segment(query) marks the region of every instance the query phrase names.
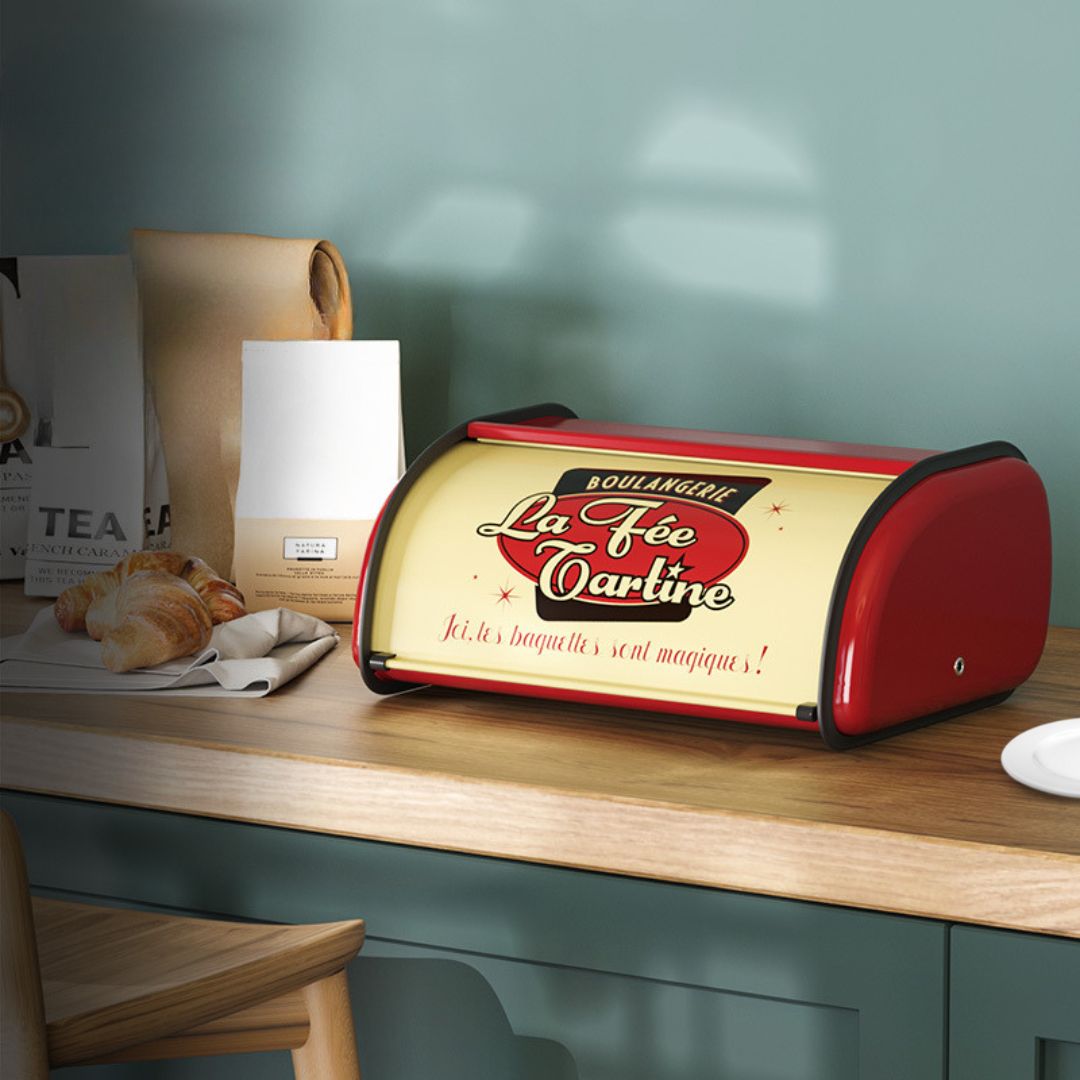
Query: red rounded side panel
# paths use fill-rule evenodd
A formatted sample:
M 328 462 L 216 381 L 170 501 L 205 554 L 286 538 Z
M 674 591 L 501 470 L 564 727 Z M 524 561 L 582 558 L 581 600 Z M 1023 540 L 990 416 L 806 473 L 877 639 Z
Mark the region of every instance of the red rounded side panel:
M 919 482 L 887 512 L 863 548 L 847 595 L 838 643 L 831 705 L 836 729 L 844 735 L 860 735 L 1006 692 L 1030 677 L 1045 644 L 1050 599 L 1051 565 L 1049 517 L 1045 492 L 1036 471 L 1023 460 L 1003 457 L 942 472 Z

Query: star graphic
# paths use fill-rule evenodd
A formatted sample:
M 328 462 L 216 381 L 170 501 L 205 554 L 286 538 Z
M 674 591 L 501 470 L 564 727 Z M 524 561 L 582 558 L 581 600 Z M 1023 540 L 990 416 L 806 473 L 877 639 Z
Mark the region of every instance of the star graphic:
M 669 565 L 667 569 L 667 573 L 670 578 L 677 579 L 684 572 L 692 568 L 682 565 L 681 559 L 677 562 Z
M 492 594 L 496 597 L 496 606 L 505 602 L 509 605 L 516 596 L 515 590 L 513 586 L 508 583 L 498 587 L 496 592 Z
M 763 512 L 768 516 L 779 516 L 789 509 L 789 505 L 784 502 L 772 502 Z

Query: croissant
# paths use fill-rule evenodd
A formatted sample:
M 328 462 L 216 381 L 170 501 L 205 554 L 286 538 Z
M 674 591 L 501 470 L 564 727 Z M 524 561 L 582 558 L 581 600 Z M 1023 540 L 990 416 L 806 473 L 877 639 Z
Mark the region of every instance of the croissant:
M 105 667 L 112 672 L 123 672 L 142 667 L 148 667 L 204 649 L 211 639 L 212 623 L 206 605 L 193 587 L 176 575 L 161 571 L 141 570 L 128 575 L 117 588 L 98 597 L 85 614 L 88 627 L 93 627 L 93 636 L 102 641 L 102 656 Z
M 200 558 L 194 556 L 189 558 L 180 576 L 195 589 L 208 609 L 214 624 L 227 622 L 247 614 L 243 595 L 236 587 L 216 574 L 214 570 Z
M 63 630 L 71 632 L 87 628 L 86 617 L 88 610 L 93 603 L 117 589 L 127 577 L 142 571 L 162 572 L 180 577 L 190 584 L 203 599 L 215 624 L 232 620 L 246 614 L 243 596 L 236 588 L 216 574 L 203 560 L 171 551 L 141 551 L 129 555 L 109 570 L 89 575 L 79 585 L 73 586 L 61 593 L 54 605 L 55 618 Z

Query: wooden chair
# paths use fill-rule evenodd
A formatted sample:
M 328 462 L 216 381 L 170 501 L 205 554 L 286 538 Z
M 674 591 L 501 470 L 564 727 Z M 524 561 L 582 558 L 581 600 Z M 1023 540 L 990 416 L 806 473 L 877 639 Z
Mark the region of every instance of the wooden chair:
M 21 845 L 12 819 L 0 812 L 0 988 L 2 992 L 2 1076 L 30 1080 L 46 1078 L 50 1067 L 282 1049 L 291 1049 L 296 1080 L 358 1080 L 360 1073 L 344 967 L 362 947 L 363 921 L 294 926 L 234 923 L 124 910 L 30 897 Z

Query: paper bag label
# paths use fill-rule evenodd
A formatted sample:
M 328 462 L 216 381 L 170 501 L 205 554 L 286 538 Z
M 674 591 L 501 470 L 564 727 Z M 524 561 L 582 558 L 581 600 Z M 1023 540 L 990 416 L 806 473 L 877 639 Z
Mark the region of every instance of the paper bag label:
M 235 562 L 237 585 L 243 594 L 249 611 L 286 607 L 330 621 L 351 621 L 363 558 L 373 522 L 261 518 L 241 517 L 236 521 Z
M 130 462 L 127 476 L 116 474 L 112 457 L 88 448 L 34 447 L 35 471 L 28 527 L 28 555 L 25 590 L 27 595 L 56 596 L 64 589 L 81 581 L 88 573 L 104 570 L 143 546 L 143 508 L 141 484 L 141 461 Z
M 338 556 L 338 537 L 286 536 L 283 541 L 283 558 L 287 560 L 293 559 L 303 561 L 337 560 Z

